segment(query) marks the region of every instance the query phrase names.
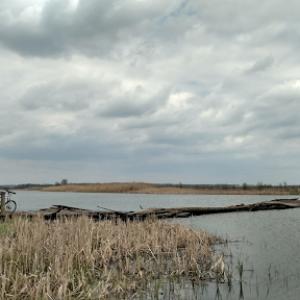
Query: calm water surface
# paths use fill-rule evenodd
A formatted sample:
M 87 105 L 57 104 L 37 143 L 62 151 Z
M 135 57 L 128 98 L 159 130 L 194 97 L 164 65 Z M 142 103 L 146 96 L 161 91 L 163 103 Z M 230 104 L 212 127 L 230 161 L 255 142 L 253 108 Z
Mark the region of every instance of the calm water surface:
M 203 229 L 229 240 L 228 246 L 224 249 L 227 261 L 230 265 L 233 272 L 233 285 L 231 291 L 225 283 L 217 288 L 215 283 L 209 284 L 194 294 L 184 294 L 181 299 L 271 299 L 278 300 L 289 299 L 293 300 L 300 299 L 300 209 L 290 210 L 219 214 L 175 220 L 196 229 Z M 126 211 L 139 209 L 140 205 L 144 208 L 157 207 L 204 206 L 219 206 L 243 203 L 252 203 L 281 197 L 276 196 L 245 196 L 203 195 L 154 195 L 67 193 L 26 192 L 20 191 L 15 197 L 19 210 L 34 210 L 48 207 L 54 204 L 62 204 L 84 208 L 97 209 L 97 206 Z M 240 281 L 237 269 L 238 264 L 243 264 L 244 271 L 242 281 Z

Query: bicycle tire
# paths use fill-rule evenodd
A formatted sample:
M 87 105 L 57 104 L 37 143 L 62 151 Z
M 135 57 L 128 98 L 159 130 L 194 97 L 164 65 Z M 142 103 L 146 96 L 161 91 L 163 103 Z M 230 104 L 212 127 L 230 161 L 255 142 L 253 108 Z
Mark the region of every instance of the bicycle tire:
M 17 205 L 15 201 L 13 200 L 8 200 L 5 204 L 5 211 L 9 213 L 14 213 L 16 211 L 17 207 Z

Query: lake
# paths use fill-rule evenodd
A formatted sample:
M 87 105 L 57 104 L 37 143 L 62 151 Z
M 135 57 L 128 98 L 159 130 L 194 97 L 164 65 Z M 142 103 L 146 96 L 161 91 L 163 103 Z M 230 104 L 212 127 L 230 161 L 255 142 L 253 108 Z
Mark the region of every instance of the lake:
M 195 290 L 192 294 L 188 291 L 180 299 L 272 299 L 276 300 L 289 299 L 300 299 L 300 208 L 291 210 L 282 210 L 236 213 L 210 215 L 174 220 L 195 229 L 204 229 L 223 238 L 228 240 L 228 245 L 221 250 L 225 253 L 226 260 L 233 272 L 232 289 L 225 284 L 209 283 L 204 287 Z M 221 206 L 233 204 L 250 203 L 278 198 L 283 196 L 258 196 L 248 195 L 244 196 L 236 195 L 164 195 L 77 193 L 55 193 L 20 191 L 14 197 L 18 205 L 18 210 L 34 210 L 48 207 L 54 204 L 62 204 L 84 208 L 95 209 L 99 206 L 119 210 L 136 210 L 142 208 L 159 207 L 202 206 Z M 238 269 L 242 264 L 244 272 L 240 281 Z

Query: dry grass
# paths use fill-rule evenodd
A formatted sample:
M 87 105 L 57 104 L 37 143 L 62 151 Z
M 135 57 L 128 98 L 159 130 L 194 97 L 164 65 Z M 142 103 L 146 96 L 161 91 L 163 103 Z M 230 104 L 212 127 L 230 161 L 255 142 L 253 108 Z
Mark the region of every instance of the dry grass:
M 164 277 L 171 278 L 192 276 L 199 279 L 211 276 L 210 270 L 212 263 L 212 252 L 211 247 L 216 240 L 203 231 L 197 232 L 179 225 L 171 224 L 158 221 L 119 223 L 108 221 L 96 223 L 83 217 L 75 220 L 67 220 L 48 224 L 39 219 L 31 221 L 17 218 L 8 223 L 0 224 L 0 287 L 0 299 L 100 299 L 112 298 L 117 299 L 127 299 L 139 295 L 151 280 Z
M 48 187 L 43 189 L 45 191 L 49 191 L 70 192 L 91 192 L 114 193 L 131 193 L 140 192 L 148 189 L 152 187 L 152 185 L 151 184 L 143 183 L 138 183 L 132 182 L 134 183 L 108 183 L 86 184 L 76 184 L 60 185 Z
M 228 188 L 224 189 L 220 188 L 197 188 L 173 186 L 161 186 L 149 183 L 137 182 L 127 183 L 105 183 L 83 184 L 77 184 L 59 185 L 47 187 L 41 189 L 42 191 L 63 192 L 77 192 L 120 193 L 129 193 L 152 194 L 195 194 L 218 195 L 216 194 L 225 195 L 291 195 L 298 194 L 299 190 L 284 188 L 280 189 L 276 188 L 272 189 L 273 188 L 253 188 L 249 189 L 237 188 Z

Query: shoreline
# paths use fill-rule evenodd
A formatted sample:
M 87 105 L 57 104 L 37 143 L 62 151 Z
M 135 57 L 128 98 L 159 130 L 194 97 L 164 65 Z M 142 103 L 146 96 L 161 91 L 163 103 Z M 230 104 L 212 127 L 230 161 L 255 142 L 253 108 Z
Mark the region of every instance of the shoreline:
M 298 189 L 290 187 L 280 187 L 276 186 L 272 187 L 262 187 L 250 186 L 246 188 L 238 186 L 234 188 L 230 187 L 220 188 L 219 186 L 203 187 L 188 186 L 166 185 L 161 185 L 146 183 L 98 183 L 94 184 L 77 184 L 57 185 L 45 187 L 35 187 L 21 190 L 48 192 L 67 192 L 90 193 L 109 193 L 132 194 L 144 194 L 167 195 L 255 195 L 259 196 L 263 195 L 268 196 L 277 196 L 299 195 L 300 191 Z

